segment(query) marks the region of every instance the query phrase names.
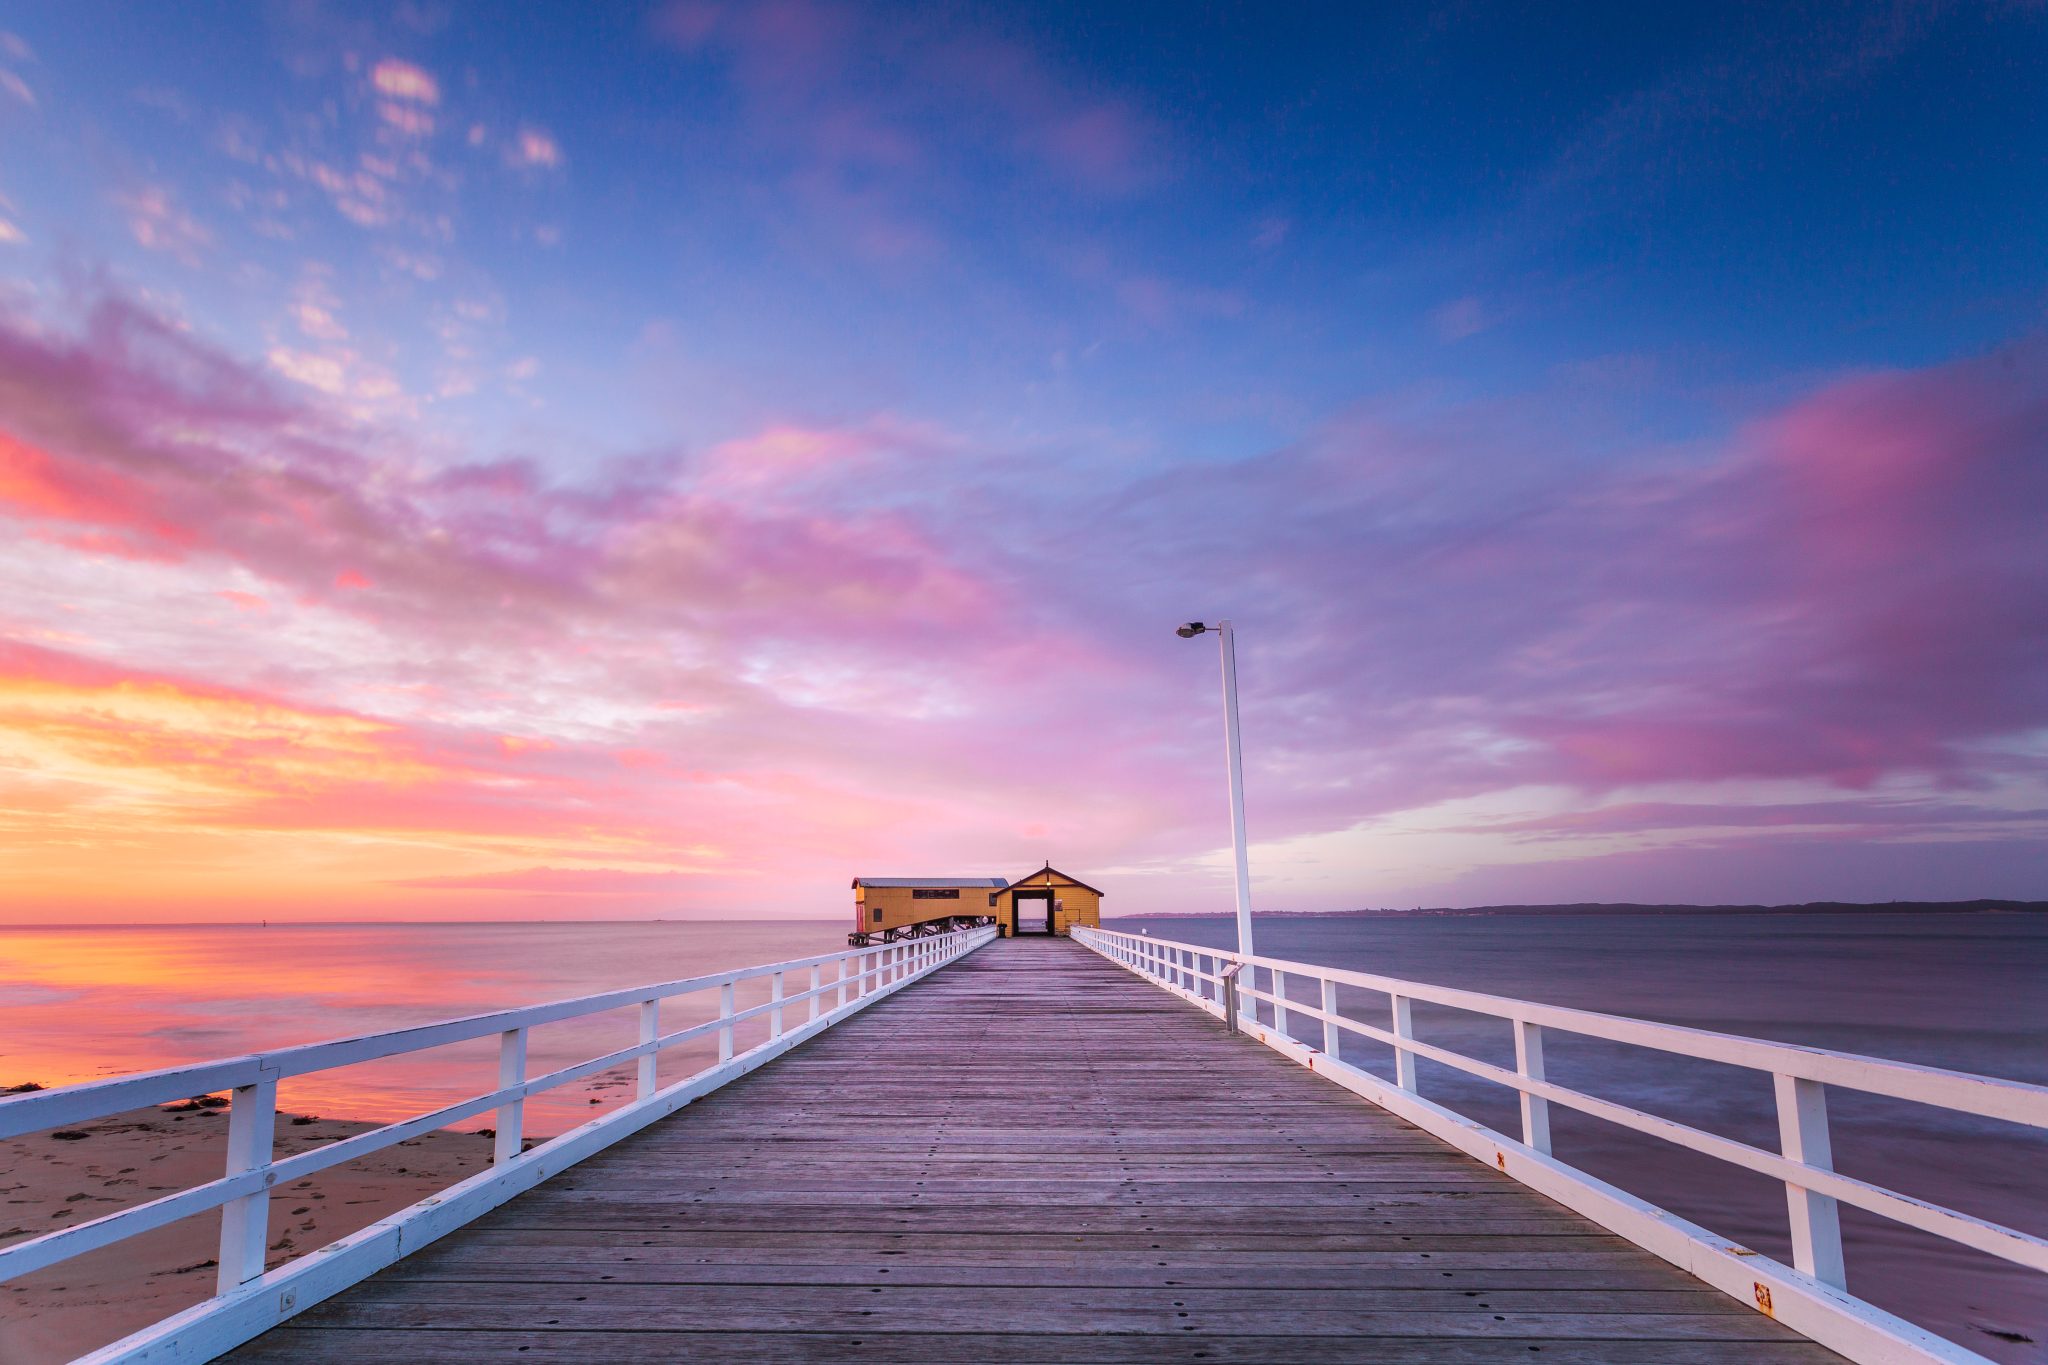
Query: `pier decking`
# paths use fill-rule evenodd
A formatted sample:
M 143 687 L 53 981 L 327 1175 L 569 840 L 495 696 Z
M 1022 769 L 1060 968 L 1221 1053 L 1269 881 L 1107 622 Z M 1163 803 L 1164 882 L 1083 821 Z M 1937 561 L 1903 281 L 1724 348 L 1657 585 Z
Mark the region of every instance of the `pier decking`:
M 1232 1361 L 1543 1361 L 1808 1365 L 1837 1357 L 1482 1164 L 1302 1069 L 1068 940 L 995 942 L 249 1343 L 227 1358 L 239 1362 L 555 1360 Z

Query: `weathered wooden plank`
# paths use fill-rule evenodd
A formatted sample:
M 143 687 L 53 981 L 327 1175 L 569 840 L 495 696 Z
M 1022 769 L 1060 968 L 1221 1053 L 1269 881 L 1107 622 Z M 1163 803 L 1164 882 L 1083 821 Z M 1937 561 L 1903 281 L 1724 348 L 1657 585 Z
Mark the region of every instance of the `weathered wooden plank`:
M 1010 1332 L 1087 1335 L 1190 1332 L 1217 1336 L 1270 1334 L 1283 1326 L 1294 1336 L 1455 1338 L 1513 1336 L 1529 1339 L 1629 1341 L 1644 1338 L 1740 1343 L 1781 1339 L 1784 1331 L 1760 1315 L 1727 1314 L 1714 1305 L 1695 1313 L 1575 1313 L 1335 1309 L 1278 1316 L 1269 1310 L 1209 1311 L 1106 1306 L 1062 1294 L 1031 1294 L 1027 1303 L 994 1310 L 982 1303 L 985 1294 L 917 1295 L 897 1304 L 878 1299 L 873 1309 L 826 1307 L 813 1302 L 818 1291 L 807 1287 L 801 1293 L 781 1292 L 770 1303 L 677 1301 L 670 1291 L 629 1316 L 614 1305 L 566 1302 L 547 1297 L 495 1304 L 473 1296 L 413 1302 L 377 1302 L 353 1292 L 309 1311 L 305 1329 L 517 1330 L 549 1325 L 585 1331 L 630 1324 L 633 1329 L 695 1333 L 755 1331 L 833 1331 L 884 1334 L 973 1331 L 998 1321 Z
M 1379 1263 L 1383 1258 L 1497 1256 L 1539 1264 L 1591 1254 L 1624 1256 L 1641 1264 L 1641 1252 L 1607 1233 L 1535 1237 L 1477 1234 L 1444 1235 L 1421 1241 L 1398 1234 L 1319 1233 L 1307 1238 L 1251 1232 L 1216 1232 L 1189 1235 L 1115 1234 L 861 1231 L 804 1235 L 796 1242 L 788 1234 L 760 1229 L 626 1228 L 525 1229 L 473 1226 L 463 1240 L 498 1238 L 500 1242 L 542 1247 L 606 1247 L 630 1256 L 691 1249 L 716 1257 L 821 1255 L 827 1257 L 942 1258 L 950 1262 L 1004 1264 L 1058 1257 L 1128 1258 L 1142 1250 L 1144 1264 L 1188 1264 L 1219 1258 L 1250 1263 Z
M 1538 1267 L 1510 1257 L 1510 1264 L 1439 1270 L 1426 1265 L 1409 1267 L 1305 1264 L 1298 1258 L 1246 1265 L 1233 1258 L 1165 1267 L 1119 1258 L 1066 1256 L 1060 1262 L 965 1260 L 951 1263 L 842 1259 L 812 1264 L 773 1255 L 746 1261 L 707 1256 L 701 1248 L 628 1258 L 615 1250 L 516 1246 L 490 1248 L 487 1255 L 470 1248 L 438 1255 L 430 1247 L 408 1266 L 408 1282 L 434 1280 L 566 1284 L 597 1282 L 668 1285 L 783 1284 L 979 1287 L 995 1282 L 1017 1287 L 1226 1287 L 1286 1290 L 1349 1289 L 1570 1289 L 1596 1292 L 1669 1289 L 1669 1275 L 1627 1257 L 1575 1267 Z
M 1535 1360 L 1557 1365 L 1824 1365 L 1838 1358 L 1806 1342 L 1748 1340 L 1733 1352 L 1727 1343 L 1641 1339 L 1591 1342 L 1510 1337 L 1490 1339 L 1357 1339 L 1286 1336 L 1133 1335 L 1081 1337 L 1072 1335 L 978 1334 L 735 1333 L 683 1334 L 629 1330 L 582 1332 L 553 1328 L 543 1331 L 399 1330 L 307 1331 L 285 1326 L 243 1349 L 234 1359 L 253 1365 L 361 1365 L 362 1361 L 403 1360 L 413 1365 L 469 1365 L 480 1360 L 671 1365 L 678 1360 L 714 1360 L 735 1365 L 774 1365 L 804 1361 L 877 1360 L 913 1365 L 1000 1361 L 1020 1365 L 1148 1365 L 1152 1362 L 1206 1362 L 1210 1365 L 1271 1365 L 1275 1360 L 1320 1365 L 1354 1362 L 1389 1362 L 1393 1365 L 1498 1365 Z
M 1524 1359 L 1716 1365 L 1814 1365 L 1833 1356 L 1381 1111 L 1294 1068 L 1071 944 L 1004 942 L 963 960 L 660 1125 L 647 1129 L 241 1350 L 247 1361 L 548 1359 L 561 1360 L 1406 1360 L 1456 1363 Z

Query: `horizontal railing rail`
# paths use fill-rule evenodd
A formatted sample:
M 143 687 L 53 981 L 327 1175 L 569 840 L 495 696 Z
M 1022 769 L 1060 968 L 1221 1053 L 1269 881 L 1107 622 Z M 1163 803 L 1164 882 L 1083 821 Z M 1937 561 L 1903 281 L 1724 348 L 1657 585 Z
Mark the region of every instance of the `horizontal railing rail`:
M 1695 1029 L 1108 930 L 1077 927 L 1072 935 L 1086 946 L 1222 1018 L 1228 973 L 1235 977 L 1236 1027 L 1669 1258 L 1856 1360 L 1984 1361 L 1984 1357 L 1849 1295 L 1838 1207 L 1845 1204 L 2034 1270 L 2048 1272 L 2048 1239 L 1910 1196 L 1834 1170 L 1825 1088 L 1835 1086 L 2048 1131 L 2048 1087 L 1873 1057 Z M 1793 1256 L 1789 1269 L 1557 1160 L 1552 1152 L 1549 1110 L 1553 1103 L 1774 1179 L 1786 1192 Z M 1772 1076 L 1781 1148 L 1774 1152 L 1560 1084 L 1545 1076 L 1545 1041 L 1550 1032 L 1593 1038 L 1736 1067 Z M 1416 1065 L 1423 1058 L 1518 1093 L 1519 1142 L 1420 1094 Z M 1416 1000 L 1511 1024 L 1516 1061 L 1512 1069 L 1417 1038 L 1412 1015 Z M 1394 1076 L 1391 1083 L 1340 1056 L 1345 1035 L 1391 1049 Z M 1339 986 L 1386 995 L 1387 1026 L 1376 1026 L 1339 1009 Z M 1314 1044 L 1294 1037 L 1296 1023 L 1321 1030 Z
M 83 1083 L 0 1099 L 0 1139 L 64 1128 L 198 1095 L 230 1091 L 226 1163 L 220 1178 L 0 1249 L 0 1283 L 218 1207 L 222 1213 L 215 1297 L 86 1358 L 95 1361 L 199 1358 L 226 1349 L 495 1206 L 556 1171 L 665 1115 L 997 936 L 994 927 L 982 927 L 426 1024 Z M 492 1168 L 365 1230 L 265 1271 L 271 1189 L 492 1110 L 496 1112 Z M 470 1098 L 282 1159 L 274 1155 L 279 1081 L 495 1036 L 499 1041 L 497 1085 Z M 525 1142 L 524 1105 L 531 1097 L 631 1063 L 637 1067 L 633 1102 L 529 1148 Z M 527 1041 L 535 1027 L 637 1007 L 637 1042 L 537 1076 L 527 1074 Z M 658 1085 L 658 1059 L 670 1048 L 716 1034 L 718 1062 L 666 1087 Z M 665 1033 L 659 1028 L 662 1002 L 713 990 L 719 992 L 716 1017 Z M 736 1028 L 765 1018 L 767 1041 L 736 1053 Z M 737 987 L 767 978 L 768 1000 L 737 1008 Z M 804 977 L 800 990 L 789 990 L 791 976 Z

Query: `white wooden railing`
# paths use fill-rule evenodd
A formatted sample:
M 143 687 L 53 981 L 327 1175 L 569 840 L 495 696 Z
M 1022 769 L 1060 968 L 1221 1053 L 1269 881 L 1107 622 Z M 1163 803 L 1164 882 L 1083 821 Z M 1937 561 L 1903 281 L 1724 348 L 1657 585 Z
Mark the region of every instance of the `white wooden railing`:
M 1221 1018 L 1232 995 L 1239 1014 L 1232 1026 L 1658 1254 L 1853 1360 L 1871 1362 L 1984 1362 L 1986 1358 L 1848 1294 L 1838 1209 L 1844 1203 L 2037 1271 L 2048 1271 L 2048 1240 L 1836 1172 L 1832 1162 L 1825 1087 L 1834 1086 L 2048 1130 L 2048 1087 L 1870 1057 L 1645 1021 L 1100 929 L 1075 928 L 1075 940 Z M 1787 1267 L 1556 1159 L 1551 1152 L 1550 1110 L 1555 1103 L 1782 1182 L 1787 1196 L 1794 1264 Z M 1545 1038 L 1551 1032 L 1595 1038 L 1748 1069 L 1773 1078 L 1781 1150 L 1767 1150 L 1558 1084 L 1545 1075 Z M 1521 1137 L 1518 1141 L 1419 1094 L 1416 1060 L 1427 1059 L 1519 1093 Z M 1417 1038 L 1411 1007 L 1418 1000 L 1510 1023 L 1517 1065 L 1511 1070 Z M 1394 1079 L 1390 1082 L 1340 1057 L 1345 1035 L 1391 1049 Z M 1384 1028 L 1339 1009 L 1340 987 L 1384 995 Z M 1304 1025 L 1314 1041 L 1293 1036 Z
M 101 1080 L 0 1100 L 0 1139 L 67 1127 L 197 1095 L 231 1091 L 225 1173 L 218 1179 L 0 1249 L 0 1283 L 214 1208 L 222 1210 L 215 1297 L 83 1358 L 89 1362 L 201 1360 L 239 1343 L 486 1212 L 557 1172 L 740 1076 L 885 996 L 992 940 L 997 930 L 984 927 L 412 1027 Z M 486 1171 L 330 1245 L 264 1269 L 270 1193 L 274 1187 L 495 1109 L 494 1164 Z M 500 1040 L 497 1085 L 472 1098 L 280 1160 L 274 1154 L 278 1084 L 289 1078 L 493 1036 Z M 523 1107 L 531 1096 L 631 1063 L 637 1070 L 634 1102 L 526 1150 Z M 537 1027 L 624 1009 L 637 1009 L 638 1042 L 536 1077 L 527 1073 L 527 1037 Z M 716 1033 L 718 1062 L 664 1088 L 657 1084 L 657 1061 L 665 1050 Z M 719 1003 L 714 1019 L 661 1033 L 662 1002 L 715 989 Z M 736 1027 L 765 1017 L 766 1042 L 735 1053 Z M 738 985 L 768 978 L 767 1001 L 736 1009 Z

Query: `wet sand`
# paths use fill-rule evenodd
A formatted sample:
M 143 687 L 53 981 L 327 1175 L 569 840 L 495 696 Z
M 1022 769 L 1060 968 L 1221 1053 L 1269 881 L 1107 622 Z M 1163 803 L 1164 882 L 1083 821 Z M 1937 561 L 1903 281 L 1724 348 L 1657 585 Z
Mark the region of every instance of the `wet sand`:
M 227 1124 L 225 1108 L 193 1108 L 178 1112 L 150 1108 L 69 1129 L 85 1136 L 65 1139 L 46 1132 L 0 1142 L 0 1245 L 8 1245 L 219 1177 L 223 1170 Z M 209 1211 L 0 1286 L 0 1365 L 43 1365 L 70 1360 L 204 1299 L 214 1292 L 220 1219 L 217 1211 Z M 273 1192 L 267 1262 L 273 1266 L 339 1238 L 485 1168 L 489 1164 L 491 1141 L 476 1134 L 438 1131 L 280 1187 Z M 296 1154 L 365 1131 L 371 1124 L 279 1115 L 277 1155 Z

